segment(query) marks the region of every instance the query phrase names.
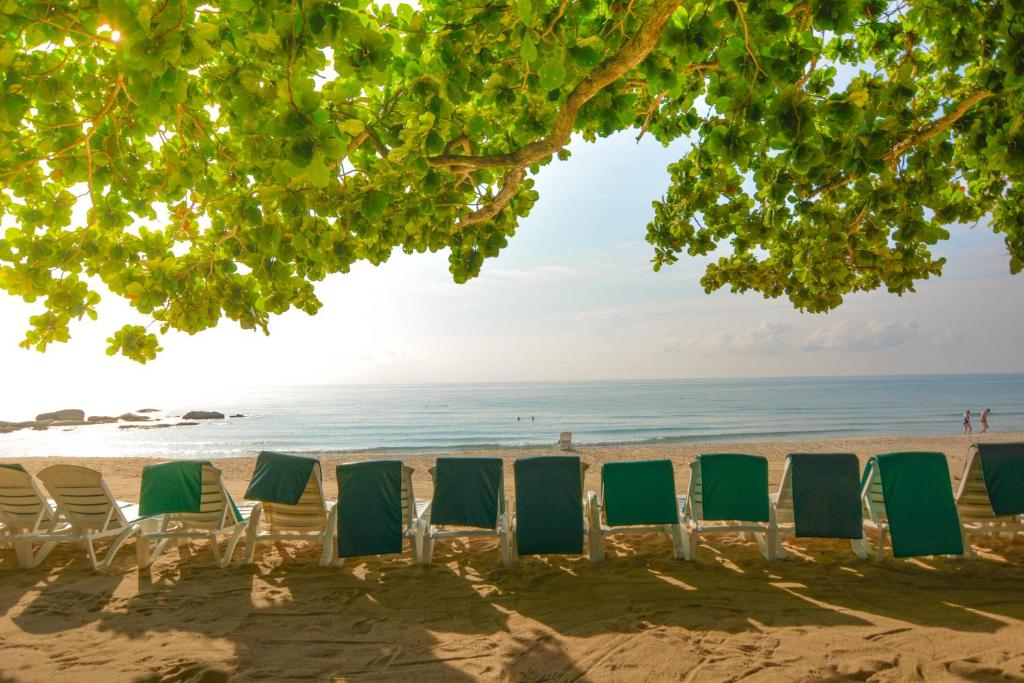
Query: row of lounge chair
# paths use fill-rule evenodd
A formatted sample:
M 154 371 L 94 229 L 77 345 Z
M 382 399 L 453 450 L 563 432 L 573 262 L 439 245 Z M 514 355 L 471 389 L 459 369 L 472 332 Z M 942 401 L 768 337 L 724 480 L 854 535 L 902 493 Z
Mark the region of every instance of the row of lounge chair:
M 893 453 L 871 457 L 863 473 L 854 454 L 790 454 L 777 493 L 769 495 L 767 459 L 757 455 L 705 453 L 693 461 L 687 494 L 677 497 L 673 464 L 667 460 L 608 462 L 601 467 L 601 492 L 583 492 L 585 466 L 578 456 L 560 455 L 518 458 L 514 463 L 514 513 L 507 507 L 501 458 L 441 457 L 430 471 L 435 491 L 432 501 L 415 499 L 411 469 L 397 460 L 346 463 L 337 467 L 338 498 L 332 505 L 325 496 L 320 462 L 310 457 L 261 452 L 245 497 L 254 503 L 237 506 L 225 488 L 220 471 L 209 462 L 179 461 L 148 466 L 143 469 L 139 506 L 115 500 L 99 472 L 75 465 L 50 465 L 36 475 L 51 497 L 44 496 L 35 479 L 19 465 L 0 465 L 0 544 L 11 546 L 21 567 L 37 567 L 59 542 L 83 545 L 95 570 L 107 567 L 127 540 L 135 538 L 139 568 L 147 568 L 173 541 L 183 553 L 192 539 L 209 540 L 217 565 L 226 567 L 244 538 L 241 562 L 252 563 L 259 543 L 301 539 L 322 544 L 321 566 L 339 565 L 348 557 L 402 552 L 407 538 L 415 563 L 430 563 L 436 539 L 483 536 L 498 538 L 503 564 L 514 564 L 520 555 L 588 553 L 593 562 L 604 560 L 604 537 L 610 534 L 664 532 L 672 538 L 676 558 L 693 559 L 701 534 L 737 532 L 756 541 L 767 561 L 786 557 L 778 535 L 848 539 L 857 557 L 880 556 L 890 541 L 894 557 L 933 555 L 971 556 L 969 533 L 1014 533 L 1024 530 L 1024 443 L 972 445 L 955 497 L 942 453 Z M 880 532 L 874 549 L 864 533 L 866 527 Z M 96 542 L 110 542 L 102 557 L 97 553 Z

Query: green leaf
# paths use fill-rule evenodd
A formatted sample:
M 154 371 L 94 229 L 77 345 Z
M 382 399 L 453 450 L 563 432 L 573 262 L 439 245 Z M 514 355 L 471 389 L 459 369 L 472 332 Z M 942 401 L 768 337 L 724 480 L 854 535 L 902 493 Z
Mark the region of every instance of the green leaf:
M 538 72 L 541 84 L 546 90 L 554 90 L 560 88 L 565 82 L 567 74 L 564 64 L 560 61 L 549 61 L 541 65 Z
M 523 24 L 528 26 L 532 23 L 533 11 L 532 0 L 515 0 L 516 10 L 518 17 Z
M 525 36 L 521 47 L 520 54 L 523 60 L 529 63 L 532 63 L 536 61 L 538 54 L 536 46 L 529 36 Z

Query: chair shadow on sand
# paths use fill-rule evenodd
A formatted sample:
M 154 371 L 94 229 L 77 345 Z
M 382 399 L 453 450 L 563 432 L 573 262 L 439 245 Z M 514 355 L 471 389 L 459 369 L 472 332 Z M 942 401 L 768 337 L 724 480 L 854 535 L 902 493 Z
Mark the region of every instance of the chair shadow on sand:
M 586 557 L 524 557 L 517 566 L 502 568 L 496 540 L 439 541 L 431 567 L 413 566 L 406 555 L 350 560 L 341 568 L 319 568 L 317 547 L 288 543 L 285 556 L 268 548 L 256 565 L 218 569 L 211 564 L 208 549 L 200 547 L 195 558 L 180 561 L 173 550 L 148 573 L 138 578 L 130 548 L 108 573 L 95 574 L 76 556 L 56 552 L 45 585 L 39 589 L 40 574 L 15 576 L 0 589 L 0 607 L 10 612 L 30 590 L 40 592 L 11 619 L 27 634 L 51 635 L 88 625 L 136 640 L 183 632 L 200 636 L 141 663 L 140 680 L 204 676 L 203 680 L 329 676 L 465 681 L 482 678 L 570 680 L 599 672 L 629 679 L 613 653 L 630 647 L 630 663 L 662 656 L 666 646 L 678 649 L 671 662 L 681 671 L 700 666 L 709 649 L 730 648 L 771 661 L 770 628 L 823 629 L 849 627 L 879 628 L 879 618 L 967 633 L 992 633 L 1024 617 L 1024 546 L 1019 542 L 991 543 L 991 560 L 857 560 L 844 542 L 786 540 L 791 559 L 766 565 L 754 544 L 718 538 L 701 545 L 699 561 L 683 562 L 672 559 L 670 541 L 665 536 L 611 537 L 606 542 L 608 561 L 593 566 Z M 222 642 L 219 653 L 189 650 L 189 643 Z M 588 643 L 584 654 L 569 655 L 567 641 L 584 637 Z M 123 580 L 138 584 L 123 599 L 116 593 Z
M 142 579 L 139 594 L 101 615 L 99 628 L 135 637 L 163 631 L 186 631 L 230 641 L 235 651 L 231 676 L 276 679 L 298 677 L 323 678 L 327 676 L 384 678 L 395 677 L 453 681 L 474 680 L 494 668 L 493 634 L 506 631 L 505 615 L 481 597 L 469 580 L 446 571 L 437 573 L 410 564 L 405 556 L 350 560 L 341 568 L 324 569 L 317 566 L 318 549 L 290 547 L 288 560 L 270 567 L 266 563 L 220 570 L 200 561 L 157 565 L 151 582 Z M 448 634 L 459 645 L 449 653 L 436 633 Z M 178 670 L 201 662 L 161 662 L 161 668 Z M 215 614 L 203 606 L 215 600 Z
M 0 616 L 9 615 L 28 593 L 38 592 L 13 620 L 24 632 L 36 634 L 51 634 L 78 627 L 96 621 L 99 613 L 110 601 L 116 588 L 123 580 L 123 576 L 94 572 L 78 551 L 59 547 L 52 552 L 42 568 L 26 570 L 19 567 L 11 551 L 0 551 L 0 612 Z

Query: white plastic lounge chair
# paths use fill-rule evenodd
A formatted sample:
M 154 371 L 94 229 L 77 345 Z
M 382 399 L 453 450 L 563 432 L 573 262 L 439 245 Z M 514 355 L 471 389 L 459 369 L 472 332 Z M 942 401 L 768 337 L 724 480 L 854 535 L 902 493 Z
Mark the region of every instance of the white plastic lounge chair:
M 275 458 L 284 460 L 273 464 L 286 467 L 292 466 L 287 460 L 313 460 L 305 465 L 309 470 L 308 479 L 297 502 L 290 504 L 268 500 L 257 502 L 250 513 L 246 536 L 246 544 L 241 563 L 253 563 L 257 543 L 269 541 L 275 543 L 282 540 L 319 542 L 325 546 L 329 543 L 330 534 L 328 505 L 323 491 L 322 472 L 319 463 L 312 459 L 276 454 L 260 453 L 260 461 L 269 455 L 267 465 L 272 467 L 271 460 Z M 260 532 L 260 522 L 264 517 L 269 530 Z M 246 493 L 246 498 L 252 498 L 254 486 L 250 484 L 250 491 Z M 274 476 L 274 471 L 268 471 L 266 476 Z M 257 463 L 257 474 L 261 464 Z
M 797 526 L 795 516 L 793 486 L 793 457 L 801 457 L 790 455 L 786 460 L 781 481 L 777 492 L 771 496 L 777 526 L 780 533 L 785 533 L 797 535 Z M 849 455 L 852 460 L 853 469 L 852 496 L 851 504 L 859 511 L 860 507 L 858 482 L 859 478 L 857 471 L 859 467 L 856 456 L 847 454 L 829 454 L 825 457 L 835 458 Z M 870 552 L 870 546 L 862 531 L 863 527 L 863 520 L 856 525 L 861 532 L 860 538 L 849 538 L 854 553 L 858 558 L 866 559 Z M 834 538 L 837 536 L 813 534 L 815 537 Z
M 1024 529 L 1024 514 L 1016 514 L 1024 505 L 1024 492 L 1016 478 L 1008 481 L 1003 470 L 1008 464 L 1011 468 L 1010 474 L 1019 476 L 1020 468 L 1024 466 L 1024 444 L 974 444 L 969 449 L 963 472 L 956 494 L 956 503 L 960 518 L 967 534 L 1005 534 L 1009 539 Z M 982 459 L 986 457 L 998 456 L 1002 461 L 1002 468 L 992 468 L 993 483 L 1000 495 L 1000 504 L 994 504 L 987 485 Z M 999 511 L 1009 514 L 999 514 L 995 508 L 1010 507 Z
M 498 537 L 502 564 L 508 567 L 511 563 L 510 523 L 504 492 L 503 463 L 500 458 L 460 457 L 438 458 L 436 467 L 430 470 L 434 480 L 434 498 L 421 511 L 418 524 L 421 564 L 431 563 L 436 539 L 479 537 Z
M 572 432 L 561 432 L 559 439 L 556 445 L 560 451 L 573 451 L 574 447 L 572 441 Z
M 403 540 L 409 539 L 414 563 L 420 563 L 421 551 L 418 535 L 420 516 L 430 501 L 415 499 L 412 480 L 413 468 L 396 463 L 400 466 L 400 483 L 397 497 L 392 497 L 393 491 L 387 490 L 373 477 L 379 473 L 378 468 L 388 469 L 398 461 L 371 461 L 338 465 L 337 472 L 339 491 L 338 501 L 332 506 L 328 520 L 328 537 L 320 562 L 320 566 L 342 566 L 346 557 L 401 552 Z M 346 532 L 359 532 L 356 538 L 339 538 L 339 520 L 346 528 Z M 350 520 L 346 522 L 338 519 L 343 508 L 350 511 Z M 370 472 L 369 478 L 349 477 L 353 471 Z M 368 500 L 373 507 L 363 506 Z
M 216 565 L 223 568 L 231 561 L 235 548 L 247 529 L 246 505 L 239 510 L 224 486 L 221 471 L 208 462 L 196 463 L 174 462 L 144 467 L 142 493 L 140 502 L 141 512 L 148 516 L 133 524 L 118 538 L 116 547 L 130 536 L 137 534 L 137 552 L 139 569 L 147 569 L 163 553 L 171 540 L 176 541 L 180 555 L 188 554 L 188 542 L 193 539 L 209 540 Z M 147 474 L 156 469 L 184 465 L 201 467 L 201 479 L 186 485 L 180 476 L 175 475 L 148 491 L 146 485 Z M 164 511 L 159 504 L 150 500 L 156 490 L 161 497 L 193 497 L 195 511 Z M 226 536 L 226 543 L 222 551 L 219 541 Z M 186 490 L 195 486 L 195 490 Z
M 733 454 L 703 454 L 690 464 L 691 474 L 687 495 L 678 498 L 687 540 L 684 546 L 688 554 L 685 559 L 694 559 L 701 534 L 738 532 L 744 538 L 753 537 L 766 561 L 786 558 L 781 546 L 773 507 L 769 500 L 767 486 L 767 460 L 760 456 Z M 709 470 L 712 474 L 711 481 L 706 481 Z
M 52 496 L 56 504 L 56 514 L 63 527 L 48 534 L 37 535 L 35 539 L 49 543 L 70 542 L 85 545 L 93 570 L 103 569 L 118 549 L 112 545 L 103 559 L 98 558 L 94 543 L 101 540 L 115 540 L 138 519 L 138 506 L 115 500 L 100 472 L 85 467 L 73 465 L 52 465 L 39 472 L 37 476 Z
M 668 460 L 612 462 L 603 464 L 601 472 L 602 494 L 590 490 L 587 495 L 587 504 L 589 552 L 591 562 L 604 561 L 604 537 L 611 534 L 623 534 L 666 533 L 672 539 L 675 559 L 684 559 L 690 552 L 687 543 L 689 539 L 684 532 L 677 502 L 672 462 Z
M 13 545 L 19 565 L 24 568 L 32 568 L 38 566 L 56 546 L 57 542 L 42 537 L 67 529 L 68 525 L 59 522 L 55 511 L 30 474 L 19 465 L 0 465 L 0 520 L 3 524 L 3 538 L 5 542 Z

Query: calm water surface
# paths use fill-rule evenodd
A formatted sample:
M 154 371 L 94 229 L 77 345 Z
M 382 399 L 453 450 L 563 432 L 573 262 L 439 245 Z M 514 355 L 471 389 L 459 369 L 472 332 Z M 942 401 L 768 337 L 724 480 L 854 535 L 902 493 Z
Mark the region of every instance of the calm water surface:
M 735 441 L 897 434 L 934 435 L 960 433 L 962 410 L 970 408 L 976 417 L 984 407 L 992 408 L 991 431 L 1024 431 L 1024 374 L 923 376 L 474 384 L 395 386 L 329 386 L 253 389 L 228 392 L 204 405 L 161 406 L 160 418 L 171 420 L 192 408 L 246 414 L 246 418 L 204 423 L 198 426 L 151 430 L 121 430 L 111 425 L 0 434 L 0 456 L 150 456 L 182 458 L 246 455 L 264 449 L 304 452 L 375 449 L 413 453 L 552 444 L 561 430 L 572 431 L 577 444 L 615 444 L 726 440 Z M 13 421 L 27 416 L 0 416 Z

